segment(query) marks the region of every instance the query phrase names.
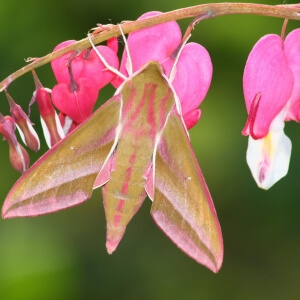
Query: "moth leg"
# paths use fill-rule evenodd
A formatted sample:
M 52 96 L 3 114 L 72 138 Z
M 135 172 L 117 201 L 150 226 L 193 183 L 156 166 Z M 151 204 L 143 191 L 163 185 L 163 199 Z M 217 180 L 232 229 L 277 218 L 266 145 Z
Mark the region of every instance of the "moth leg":
M 184 35 L 183 39 L 181 43 L 178 47 L 173 53 L 172 56 L 175 56 L 173 65 L 170 72 L 169 77 L 170 82 L 172 83 L 175 78 L 176 72 L 177 71 L 176 69 L 179 58 L 184 47 L 188 41 L 191 36 L 191 32 L 188 36 Z
M 170 82 L 172 83 L 175 77 L 176 73 L 176 66 L 179 58 L 184 47 L 188 41 L 191 36 L 191 33 L 194 28 L 200 21 L 208 18 L 211 17 L 210 11 L 206 13 L 202 14 L 194 18 L 187 28 L 185 33 L 182 39 L 182 41 L 180 45 L 177 48 L 171 55 L 174 60 L 174 63 L 171 69 L 169 77 Z
M 103 56 L 102 55 L 97 49 L 95 45 L 92 41 L 90 32 L 88 35 L 88 37 L 89 41 L 92 47 L 99 58 L 106 68 L 108 70 L 112 72 L 126 81 L 127 77 L 116 69 L 110 66 Z
M 127 73 L 128 71 L 128 73 L 130 77 L 133 73 L 133 66 L 131 57 L 130 53 L 129 48 L 126 37 L 125 37 L 124 33 L 120 24 L 118 24 L 118 26 L 120 30 L 123 40 L 124 40 L 125 48 L 127 54 L 126 69 Z

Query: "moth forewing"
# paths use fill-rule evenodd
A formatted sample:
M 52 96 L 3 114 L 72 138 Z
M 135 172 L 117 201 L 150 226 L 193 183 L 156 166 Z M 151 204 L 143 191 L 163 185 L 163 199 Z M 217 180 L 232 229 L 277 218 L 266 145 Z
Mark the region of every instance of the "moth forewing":
M 22 175 L 9 192 L 2 207 L 2 217 L 5 218 L 35 216 L 60 210 L 79 204 L 86 200 L 91 196 L 94 182 L 105 160 L 110 152 L 114 142 L 115 133 L 119 120 L 120 101 L 118 96 L 115 96 L 98 109 L 92 116 L 66 137 L 49 150 L 38 160 Z
M 217 272 L 221 267 L 223 259 L 223 242 L 221 228 L 216 213 L 213 202 L 203 176 L 191 146 L 180 117 L 174 108 L 169 117 L 158 144 L 155 159 L 154 199 L 151 210 L 151 214 L 157 224 L 168 237 L 182 250 L 188 255 L 214 272 Z

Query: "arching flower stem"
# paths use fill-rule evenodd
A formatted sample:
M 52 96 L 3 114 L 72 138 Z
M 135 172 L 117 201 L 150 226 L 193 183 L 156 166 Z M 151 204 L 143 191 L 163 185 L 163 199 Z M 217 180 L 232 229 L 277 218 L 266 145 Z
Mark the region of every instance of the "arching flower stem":
M 144 28 L 174 20 L 196 17 L 200 15 L 205 15 L 209 18 L 214 18 L 219 16 L 241 14 L 260 15 L 287 19 L 300 20 L 300 4 L 284 5 L 276 5 L 278 6 L 248 3 L 210 3 L 179 9 L 140 20 L 122 23 L 122 31 L 126 34 Z M 44 65 L 57 58 L 71 51 L 81 51 L 90 47 L 90 43 L 89 38 L 85 38 L 59 50 L 48 54 L 40 58 L 36 59 L 26 66 L 11 74 L 0 83 L 0 92 L 6 89 L 13 81 L 26 73 Z M 106 30 L 99 31 L 91 37 L 93 43 L 98 44 L 113 37 L 120 36 L 121 32 L 119 26 L 113 24 L 105 26 Z

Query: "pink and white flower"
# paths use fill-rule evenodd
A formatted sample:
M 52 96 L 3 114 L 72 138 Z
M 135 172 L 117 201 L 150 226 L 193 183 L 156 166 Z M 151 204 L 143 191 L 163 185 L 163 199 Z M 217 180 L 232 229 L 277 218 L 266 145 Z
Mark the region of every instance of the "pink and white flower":
M 300 119 L 300 29 L 296 29 L 289 34 L 284 41 L 280 36 L 274 34 L 270 34 L 263 37 L 258 41 L 252 50 L 248 58 L 245 68 L 243 80 L 244 95 L 248 114 L 248 119 L 242 133 L 249 136 L 249 140 L 247 154 L 247 161 L 253 176 L 259 187 L 264 189 L 268 189 L 281 178 L 286 175 L 288 170 L 291 152 L 291 141 L 284 133 L 284 121 L 294 120 L 299 123 Z

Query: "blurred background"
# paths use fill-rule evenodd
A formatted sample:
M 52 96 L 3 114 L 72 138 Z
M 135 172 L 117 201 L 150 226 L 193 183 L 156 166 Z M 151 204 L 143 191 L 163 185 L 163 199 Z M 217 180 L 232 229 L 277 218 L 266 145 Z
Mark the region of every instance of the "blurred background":
M 214 274 L 189 258 L 174 246 L 155 225 L 149 214 L 151 203 L 148 199 L 130 224 L 118 250 L 111 256 L 105 252 L 105 222 L 101 191 L 95 191 L 92 198 L 80 206 L 37 218 L 0 220 L 0 294 L 2 299 L 299 299 L 300 295 L 300 241 L 299 194 L 300 152 L 299 125 L 290 122 L 286 126 L 286 134 L 291 138 L 293 145 L 289 174 L 268 191 L 258 189 L 245 162 L 247 138 L 240 135 L 247 118 L 242 91 L 242 80 L 243 70 L 248 54 L 255 43 L 262 35 L 269 33 L 280 33 L 283 20 L 257 16 L 226 16 L 202 22 L 194 30 L 192 40 L 203 44 L 210 53 L 214 66 L 214 76 L 210 91 L 201 107 L 203 112 L 200 122 L 190 133 L 193 146 L 214 200 L 222 228 L 225 246 L 224 264 L 218 275 Z M 104 24 L 136 19 L 145 12 L 153 10 L 166 11 L 213 1 L 189 0 L 160 1 L 112 0 L 107 1 L 35 0 L 20 1 L 14 0 L 2 0 L 0 12 L 0 80 L 25 65 L 24 59 L 28 57 L 39 57 L 51 52 L 56 45 L 64 40 L 84 38 L 89 29 L 100 23 Z M 1 171 L 0 194 L 2 202 L 19 175 L 11 167 L 8 157 L 8 147 L 6 142 L 0 142 Z M 13 82 L 9 89 L 13 98 L 26 109 L 34 89 L 30 73 Z M 45 86 L 52 88 L 55 81 L 49 65 L 38 69 L 37 73 Z M 2 93 L 0 111 L 4 114 L 8 112 L 8 105 Z M 35 107 L 31 117 L 40 131 L 39 117 Z M 112 88 L 100 93 L 101 102 L 112 95 Z M 247 2 L 271 4 L 282 4 L 281 0 Z M 288 32 L 300 25 L 292 20 L 288 26 Z M 184 31 L 190 20 L 179 22 Z M 41 152 L 46 150 L 44 140 Z M 38 155 L 32 155 L 33 162 Z

